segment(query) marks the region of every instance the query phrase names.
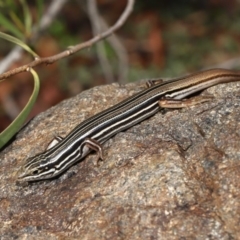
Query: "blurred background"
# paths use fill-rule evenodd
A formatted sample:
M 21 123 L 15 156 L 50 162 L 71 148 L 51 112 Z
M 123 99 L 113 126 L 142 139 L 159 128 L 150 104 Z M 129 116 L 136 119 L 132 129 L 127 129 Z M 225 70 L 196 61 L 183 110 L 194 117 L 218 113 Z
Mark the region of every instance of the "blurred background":
M 179 76 L 206 68 L 217 67 L 223 67 L 236 69 L 240 67 L 240 0 L 193 0 L 163 1 L 149 0 L 136 0 L 134 10 L 121 29 L 109 40 L 103 40 L 101 44 L 83 50 L 69 57 L 47 66 L 43 65 L 35 68 L 39 75 L 41 82 L 41 88 L 38 99 L 31 113 L 30 118 L 63 100 L 95 86 L 114 82 L 125 83 L 156 77 L 170 78 Z M 1 0 L 0 5 L 0 31 L 10 34 L 26 42 L 40 57 L 47 57 L 58 53 L 70 46 L 82 43 L 115 23 L 125 8 L 127 0 L 96 0 L 96 6 L 90 6 L 87 0 L 52 1 L 32 0 Z M 7 127 L 24 107 L 30 97 L 33 86 L 32 76 L 27 73 L 20 73 L 0 83 L 0 132 Z M 0 39 L 0 66 L 5 63 L 10 53 L 14 50 L 15 46 L 4 40 Z M 25 52 L 21 52 L 16 60 L 12 61 L 6 69 L 12 69 L 32 61 L 32 57 Z M 42 18 L 52 6 L 53 2 L 58 3 L 57 9 L 54 16 L 49 15 L 50 22 L 43 27 L 40 32 L 39 27 Z

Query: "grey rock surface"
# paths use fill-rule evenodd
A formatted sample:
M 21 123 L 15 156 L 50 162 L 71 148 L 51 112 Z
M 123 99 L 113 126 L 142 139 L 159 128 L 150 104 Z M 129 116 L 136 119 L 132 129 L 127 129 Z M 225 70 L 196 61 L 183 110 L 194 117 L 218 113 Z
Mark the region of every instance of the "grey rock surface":
M 205 103 L 185 109 L 168 111 L 163 114 L 159 113 L 124 132 L 118 134 L 104 145 L 104 160 L 98 167 L 93 164 L 97 154 L 92 154 L 71 168 L 57 179 L 32 183 L 26 186 L 17 183 L 18 172 L 26 158 L 43 151 L 55 135 L 66 136 L 72 128 L 85 119 L 115 104 L 129 96 L 143 89 L 143 85 L 137 83 L 124 86 L 114 84 L 94 88 L 67 100 L 39 115 L 17 135 L 15 141 L 0 153 L 0 239 L 164 239 L 240 239 L 240 83 L 219 85 L 203 92 L 213 94 L 216 98 L 211 102 Z

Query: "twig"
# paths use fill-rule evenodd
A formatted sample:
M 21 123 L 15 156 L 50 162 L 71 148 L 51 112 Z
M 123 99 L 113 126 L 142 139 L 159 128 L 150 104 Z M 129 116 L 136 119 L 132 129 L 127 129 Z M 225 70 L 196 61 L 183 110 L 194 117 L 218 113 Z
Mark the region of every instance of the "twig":
M 61 9 L 64 4 L 65 4 L 67 0 L 60 0 L 56 1 L 52 0 L 52 1 L 47 10 L 42 17 L 39 22 L 39 23 L 38 27 L 34 27 L 33 29 L 32 38 L 29 40 L 32 41 L 32 42 L 36 40 L 41 32 L 48 28 L 49 26 L 55 18 L 57 14 Z M 0 63 L 0 73 L 2 73 L 8 69 L 12 64 L 20 59 L 23 53 L 23 49 L 21 47 L 17 46 L 12 49 L 12 50 Z M 13 119 L 19 114 L 20 110 L 18 106 L 15 102 L 11 95 L 5 95 L 3 96 L 2 97 L 2 105 L 7 115 L 10 119 Z
M 19 107 L 16 103 L 14 99 L 11 95 L 7 95 L 7 94 L 1 97 L 2 106 L 4 107 L 4 111 L 5 111 L 8 117 L 8 118 L 13 119 L 15 119 L 17 115 L 18 115 L 20 111 Z
M 83 43 L 70 47 L 66 50 L 58 54 L 54 55 L 50 57 L 41 58 L 37 58 L 32 62 L 30 63 L 14 69 L 0 75 L 0 80 L 3 79 L 7 78 L 14 75 L 25 71 L 30 67 L 32 68 L 38 65 L 43 64 L 51 64 L 56 61 L 62 58 L 64 58 L 73 54 L 84 48 L 90 47 L 95 43 L 111 35 L 111 34 L 122 26 L 132 11 L 133 10 L 134 0 L 128 0 L 127 5 L 124 11 L 116 23 L 106 31 L 102 33 Z
M 40 33 L 41 32 L 47 28 L 52 22 L 57 14 L 61 9 L 64 4 L 65 4 L 67 0 L 57 0 L 59 1 L 52 0 L 52 1 L 49 7 L 46 12 L 42 17 L 39 23 L 39 26 L 34 28 L 32 36 L 32 41 L 36 40 Z M 22 55 L 23 51 L 23 50 L 21 47 L 17 46 L 13 48 L 13 49 L 0 63 L 0 73 L 2 73 L 7 70 L 12 63 L 20 59 Z M 3 79 L 5 78 L 0 78 Z
M 53 0 L 48 10 L 44 15 L 40 21 L 39 26 L 39 30 L 44 30 L 51 25 L 51 24 L 53 20 L 57 14 L 62 8 L 63 6 L 68 0 L 59 0 L 57 1 Z
M 211 66 L 211 68 L 221 68 L 232 69 L 238 67 L 239 67 L 240 63 L 240 58 L 238 57 L 239 58 L 234 58 L 218 64 Z
M 12 63 L 15 62 L 20 59 L 22 54 L 23 50 L 21 47 L 17 46 L 15 47 L 14 47 L 10 53 L 0 62 L 0 73 L 2 73 L 7 70 Z
M 118 73 L 118 82 L 123 83 L 126 81 L 128 74 L 128 67 L 129 69 L 128 62 L 128 55 L 126 49 L 121 42 L 118 37 L 114 34 L 107 39 L 107 40 L 111 45 L 114 49 L 119 60 Z M 101 17 L 99 19 L 104 30 L 108 28 L 108 26 L 105 20 Z
M 128 56 L 127 52 L 125 48 L 117 36 L 113 33 L 110 37 L 106 39 L 114 50 L 118 58 L 118 75 L 117 73 L 118 78 L 117 82 L 123 83 L 126 81 L 128 74 Z M 109 27 L 104 18 L 99 15 L 97 9 L 95 0 L 91 1 L 92 0 L 88 1 L 88 7 L 89 17 L 91 21 L 93 28 L 97 28 L 97 33 L 101 31 L 106 31 Z M 107 60 L 106 55 L 104 49 L 104 43 L 101 42 L 97 44 L 97 53 L 104 72 L 105 76 L 109 83 L 113 80 L 113 75 L 111 66 Z
M 108 83 L 110 83 L 114 82 L 114 78 L 111 66 L 106 55 L 105 47 L 103 42 L 102 41 L 96 44 L 97 54 L 102 68 L 106 79 Z M 106 30 L 101 28 L 100 17 L 98 13 L 97 7 L 96 0 L 88 0 L 87 3 L 87 10 L 92 27 L 94 36 L 98 34 L 103 30 Z

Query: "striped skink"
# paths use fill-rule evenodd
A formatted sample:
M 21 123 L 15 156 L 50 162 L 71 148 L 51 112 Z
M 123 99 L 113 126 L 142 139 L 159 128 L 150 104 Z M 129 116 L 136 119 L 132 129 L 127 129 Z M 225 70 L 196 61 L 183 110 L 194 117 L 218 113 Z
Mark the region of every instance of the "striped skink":
M 57 137 L 51 142 L 46 151 L 28 159 L 22 168 L 19 178 L 20 181 L 35 181 L 54 178 L 62 173 L 78 161 L 83 158 L 93 150 L 98 153 L 98 158 L 103 159 L 102 148 L 102 144 L 114 135 L 121 131 L 125 130 L 157 113 L 161 108 L 180 108 L 211 100 L 213 97 L 205 97 L 197 96 L 190 98 L 186 98 L 193 94 L 216 84 L 236 81 L 240 81 L 240 72 L 222 69 L 213 69 L 200 72 L 183 77 L 164 82 L 161 80 L 148 81 L 148 88 L 109 108 L 104 111 L 97 114 L 84 121 L 74 128 L 65 138 Z

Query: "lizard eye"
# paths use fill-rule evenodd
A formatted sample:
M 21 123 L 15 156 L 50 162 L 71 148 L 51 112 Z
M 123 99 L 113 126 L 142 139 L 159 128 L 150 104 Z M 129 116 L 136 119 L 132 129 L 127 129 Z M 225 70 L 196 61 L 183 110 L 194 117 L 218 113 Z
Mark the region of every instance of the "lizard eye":
M 40 171 L 39 170 L 35 170 L 31 173 L 35 175 L 39 174 Z

